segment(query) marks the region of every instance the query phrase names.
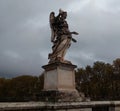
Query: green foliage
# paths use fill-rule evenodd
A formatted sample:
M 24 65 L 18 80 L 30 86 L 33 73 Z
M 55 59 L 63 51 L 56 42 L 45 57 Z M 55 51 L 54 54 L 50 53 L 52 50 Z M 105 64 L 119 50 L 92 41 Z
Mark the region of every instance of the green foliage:
M 112 62 L 114 63 L 112 65 L 110 64 L 98 61 L 94 63 L 92 67 L 90 66 L 86 66 L 86 68 L 81 68 L 77 69 L 76 74 L 76 87 L 81 93 L 81 91 L 84 92 L 86 96 L 91 98 L 91 100 L 120 100 L 120 59 L 116 59 L 116 60 Z

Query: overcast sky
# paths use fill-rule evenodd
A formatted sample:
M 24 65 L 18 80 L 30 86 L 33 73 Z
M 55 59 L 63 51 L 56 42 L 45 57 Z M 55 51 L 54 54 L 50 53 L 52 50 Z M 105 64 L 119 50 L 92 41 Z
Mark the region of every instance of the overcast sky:
M 111 64 L 113 60 L 120 57 L 120 0 L 0 0 L 0 75 L 20 75 L 27 74 L 36 75 L 40 75 L 43 70 L 40 66 L 48 64 L 48 53 L 50 53 L 52 45 L 50 41 L 50 36 L 51 34 L 49 24 L 49 15 L 51 11 L 54 11 L 57 15 L 60 8 L 68 12 L 67 21 L 69 25 L 70 31 L 76 31 L 80 34 L 77 36 L 72 36 L 77 39 L 78 43 L 73 43 L 67 53 L 65 58 L 73 63 L 79 67 L 84 67 L 87 65 L 92 65 L 96 61 L 103 61 Z

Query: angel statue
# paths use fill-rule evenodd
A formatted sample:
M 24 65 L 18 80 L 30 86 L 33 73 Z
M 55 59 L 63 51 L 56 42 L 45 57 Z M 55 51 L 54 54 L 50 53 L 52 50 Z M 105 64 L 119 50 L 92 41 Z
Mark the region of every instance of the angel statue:
M 60 9 L 59 12 L 59 13 L 56 17 L 55 14 L 56 13 L 52 12 L 50 13 L 50 17 L 49 19 L 51 31 L 51 42 L 53 43 L 52 50 L 52 54 L 51 52 L 48 56 L 48 59 L 50 59 L 49 63 L 57 62 L 57 61 L 65 63 L 71 63 L 70 61 L 64 60 L 64 57 L 68 48 L 70 47 L 71 43 L 71 41 L 76 42 L 76 41 L 73 37 L 72 39 L 72 34 L 78 35 L 78 33 L 76 32 L 70 32 L 69 29 L 68 25 L 66 20 L 65 20 L 67 16 L 67 12 L 64 11 Z

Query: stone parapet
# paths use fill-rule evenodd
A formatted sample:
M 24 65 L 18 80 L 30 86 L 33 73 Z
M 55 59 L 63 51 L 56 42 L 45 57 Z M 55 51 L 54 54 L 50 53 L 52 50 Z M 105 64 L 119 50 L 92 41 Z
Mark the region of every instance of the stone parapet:
M 51 102 L 53 103 L 47 102 L 24 102 L 8 103 L 0 103 L 0 111 L 120 111 L 120 101 L 92 101 L 88 102 Z

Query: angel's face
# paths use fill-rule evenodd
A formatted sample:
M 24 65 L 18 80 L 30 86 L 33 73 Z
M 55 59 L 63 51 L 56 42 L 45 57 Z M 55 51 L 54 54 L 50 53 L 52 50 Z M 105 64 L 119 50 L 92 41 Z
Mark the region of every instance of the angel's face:
M 63 19 L 66 19 L 67 17 L 67 13 L 65 11 L 63 14 Z

